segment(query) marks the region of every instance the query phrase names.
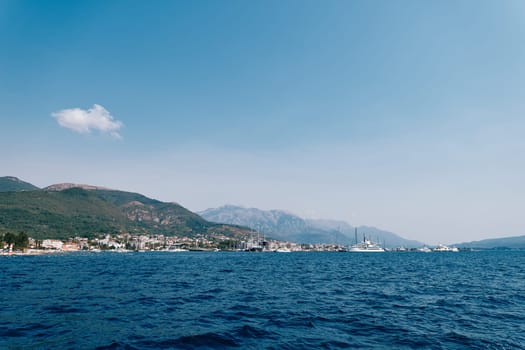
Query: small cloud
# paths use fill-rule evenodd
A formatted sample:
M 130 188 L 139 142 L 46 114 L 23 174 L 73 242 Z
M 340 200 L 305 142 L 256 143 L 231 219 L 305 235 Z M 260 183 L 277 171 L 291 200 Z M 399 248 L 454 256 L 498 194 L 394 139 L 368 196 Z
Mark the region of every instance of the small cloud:
M 117 132 L 123 125 L 123 123 L 114 119 L 112 115 L 102 106 L 95 103 L 92 108 L 85 110 L 78 108 L 60 110 L 51 114 L 57 121 L 60 126 L 74 131 L 83 134 L 91 133 L 92 130 L 97 130 L 103 133 L 108 134 L 114 138 L 121 139 L 121 135 Z

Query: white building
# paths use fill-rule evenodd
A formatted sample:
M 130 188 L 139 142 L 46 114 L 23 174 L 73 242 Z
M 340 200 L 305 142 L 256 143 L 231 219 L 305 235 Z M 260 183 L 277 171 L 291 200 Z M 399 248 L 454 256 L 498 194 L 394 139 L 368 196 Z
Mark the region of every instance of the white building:
M 46 249 L 49 249 L 62 250 L 63 244 L 63 242 L 59 240 L 46 239 L 42 241 L 42 245 L 41 246 Z

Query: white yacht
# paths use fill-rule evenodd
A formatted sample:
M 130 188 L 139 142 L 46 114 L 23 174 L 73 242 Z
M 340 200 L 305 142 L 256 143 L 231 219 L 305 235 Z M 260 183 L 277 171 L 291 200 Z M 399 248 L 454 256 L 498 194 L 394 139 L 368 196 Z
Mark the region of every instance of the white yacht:
M 351 252 L 384 252 L 385 250 L 377 244 L 367 239 L 366 238 L 363 242 L 353 245 L 352 245 L 348 251 Z
M 357 243 L 351 246 L 348 251 L 351 252 L 385 252 L 385 250 L 377 244 L 374 242 L 370 240 L 365 237 L 363 237 L 363 242 Z M 356 230 L 356 243 L 357 241 L 357 228 Z
M 167 247 L 161 251 L 170 252 L 187 252 L 190 250 L 182 248 L 181 247 L 177 245 L 174 245 L 172 246 Z
M 457 252 L 460 250 L 456 247 L 449 247 L 445 245 L 441 244 L 438 244 L 438 246 L 432 250 L 435 252 Z
M 417 249 L 419 252 L 426 252 L 424 253 L 432 252 L 432 251 L 429 247 L 425 246 L 422 247 Z
M 292 251 L 289 248 L 285 247 L 281 247 L 277 249 L 276 248 L 275 252 L 282 253 L 288 253 Z

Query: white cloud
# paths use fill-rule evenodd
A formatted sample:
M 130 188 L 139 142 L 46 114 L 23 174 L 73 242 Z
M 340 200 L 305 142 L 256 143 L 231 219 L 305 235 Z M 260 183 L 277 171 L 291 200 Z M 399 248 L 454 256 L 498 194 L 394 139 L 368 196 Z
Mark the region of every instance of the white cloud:
M 95 103 L 92 108 L 85 110 L 78 108 L 60 110 L 51 114 L 57 121 L 60 126 L 74 131 L 83 134 L 89 133 L 93 130 L 97 130 L 103 133 L 109 134 L 109 135 L 120 140 L 121 136 L 118 131 L 123 125 L 123 123 L 114 119 L 112 115 L 102 106 Z

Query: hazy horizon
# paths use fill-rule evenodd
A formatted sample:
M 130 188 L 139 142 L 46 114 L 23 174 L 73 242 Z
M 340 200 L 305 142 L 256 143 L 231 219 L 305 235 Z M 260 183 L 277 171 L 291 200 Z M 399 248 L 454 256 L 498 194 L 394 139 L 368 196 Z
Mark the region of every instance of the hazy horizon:
M 266 210 L 282 209 L 306 218 L 340 219 L 352 225 L 370 225 L 430 244 L 524 235 L 521 208 L 525 207 L 524 119 L 525 3 L 518 1 L 400 1 L 396 2 L 336 1 L 273 1 L 131 2 L 117 0 L 108 2 L 24 1 L 0 2 L 0 37 L 4 43 L 0 57 L 0 136 L 2 176 L 14 176 L 41 187 L 63 182 L 85 183 L 136 192 L 164 201 L 176 202 L 195 212 L 229 203 Z

